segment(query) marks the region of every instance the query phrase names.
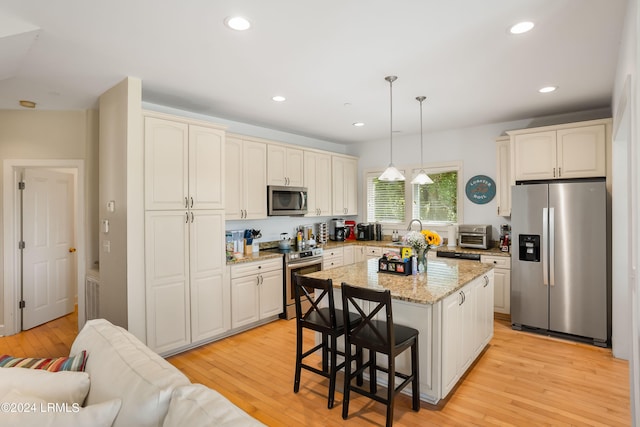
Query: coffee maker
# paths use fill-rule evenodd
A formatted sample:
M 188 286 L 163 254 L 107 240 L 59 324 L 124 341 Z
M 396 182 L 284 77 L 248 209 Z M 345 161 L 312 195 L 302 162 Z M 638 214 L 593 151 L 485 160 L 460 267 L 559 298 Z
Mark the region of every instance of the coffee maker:
M 330 221 L 329 228 L 329 236 L 330 240 L 337 241 L 345 241 L 345 221 L 342 219 L 335 218 Z
M 352 220 L 347 220 L 343 223 L 345 223 L 345 240 L 356 240 L 356 222 Z

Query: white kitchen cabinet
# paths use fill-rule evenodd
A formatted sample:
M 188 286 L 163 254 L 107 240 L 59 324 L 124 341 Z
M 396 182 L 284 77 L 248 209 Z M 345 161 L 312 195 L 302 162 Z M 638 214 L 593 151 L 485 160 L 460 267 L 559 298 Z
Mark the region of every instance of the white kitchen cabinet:
M 510 217 L 511 213 L 511 187 L 512 183 L 511 170 L 510 145 L 510 138 L 507 136 L 496 139 L 496 163 L 497 167 L 496 176 L 496 185 L 497 189 L 496 193 L 497 215 Z
M 492 301 L 488 293 L 492 291 L 493 274 L 491 272 L 477 278 L 454 293 L 442 300 L 442 315 L 441 382 L 441 398 L 446 397 L 451 390 L 490 340 L 493 335 L 493 322 L 487 321 L 493 311 L 487 305 Z
M 355 261 L 355 246 L 351 245 L 343 247 L 343 265 L 350 265 L 354 263 Z
M 600 121 L 593 121 L 560 126 L 521 130 L 508 132 L 511 137 L 512 163 L 514 170 L 515 181 L 593 177 L 606 177 L 606 131 L 605 124 Z
M 225 184 L 225 210 L 227 219 L 262 219 L 267 217 L 267 170 L 267 148 L 266 143 L 228 135 L 226 139 L 225 161 L 226 165 Z
M 304 153 L 304 186 L 308 191 L 307 195 L 308 213 L 306 216 L 327 216 L 331 215 L 331 156 L 328 154 L 305 150 Z
M 268 185 L 287 186 L 291 186 L 302 187 L 304 179 L 303 171 L 304 157 L 304 150 L 276 144 L 268 144 L 267 169 Z
M 223 242 L 224 230 L 224 211 L 220 210 L 147 211 L 145 218 L 145 251 L 147 326 L 147 345 L 158 353 L 167 353 L 199 341 L 210 339 L 227 331 L 230 326 L 230 294 L 224 280 L 225 255 Z
M 266 319 L 274 318 L 283 312 L 283 269 L 281 257 L 259 261 L 243 263 L 231 266 L 231 329 L 242 328 Z
M 365 246 L 365 255 L 367 259 L 369 259 L 373 258 L 377 259 L 381 258 L 385 250 L 381 247 L 369 246 Z
M 481 255 L 481 262 L 494 265 L 494 294 L 493 301 L 494 313 L 510 314 L 510 294 L 511 290 L 510 275 L 511 277 L 510 270 L 511 261 L 510 257 L 506 257 Z
M 360 245 L 355 245 L 354 248 L 354 263 L 365 261 L 367 260 L 366 251 L 366 246 Z
M 333 215 L 357 215 L 357 161 L 355 158 L 333 155 L 332 158 L 332 207 Z
M 225 169 L 219 160 L 224 157 L 225 147 L 225 134 L 223 130 L 189 123 L 178 119 L 172 120 L 164 117 L 144 116 L 145 174 L 145 210 L 218 209 L 224 208 L 224 173 Z
M 327 270 L 338 267 L 342 266 L 344 262 L 344 251 L 342 247 L 338 248 L 325 249 L 323 253 L 322 269 Z

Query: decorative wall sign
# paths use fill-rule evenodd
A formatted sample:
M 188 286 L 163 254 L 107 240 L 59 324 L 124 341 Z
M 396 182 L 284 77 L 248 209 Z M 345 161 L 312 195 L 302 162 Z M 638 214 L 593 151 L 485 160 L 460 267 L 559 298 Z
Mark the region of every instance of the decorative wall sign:
M 485 204 L 491 201 L 495 197 L 496 191 L 496 185 L 492 178 L 484 175 L 477 175 L 468 180 L 465 189 L 467 198 L 472 202 L 478 204 Z

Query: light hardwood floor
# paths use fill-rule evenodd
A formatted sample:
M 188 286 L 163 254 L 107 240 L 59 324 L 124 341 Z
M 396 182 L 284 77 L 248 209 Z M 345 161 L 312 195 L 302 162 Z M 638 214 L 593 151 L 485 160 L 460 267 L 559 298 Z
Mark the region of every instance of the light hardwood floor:
M 479 359 L 446 400 L 435 406 L 423 403 L 420 412 L 412 412 L 408 396 L 402 396 L 396 401 L 394 423 L 398 426 L 484 425 L 623 426 L 630 425 L 628 362 L 612 358 L 611 350 L 512 330 L 505 320 L 495 320 L 494 338 Z M 247 332 L 171 357 L 167 360 L 193 380 L 216 389 L 237 405 L 266 424 L 272 426 L 361 426 L 384 425 L 384 406 L 357 395 L 353 397 L 348 421 L 341 420 L 342 394 L 337 392 L 335 406 L 331 411 L 326 408 L 327 380 L 303 370 L 300 393 L 293 394 L 295 321 L 279 320 Z M 70 315 L 14 336 L 0 338 L 0 354 L 41 357 L 66 355 L 77 332 L 76 316 Z

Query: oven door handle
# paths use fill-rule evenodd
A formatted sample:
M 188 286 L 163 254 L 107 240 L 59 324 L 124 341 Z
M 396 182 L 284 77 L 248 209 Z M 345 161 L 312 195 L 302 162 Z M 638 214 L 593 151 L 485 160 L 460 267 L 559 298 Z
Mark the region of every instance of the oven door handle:
M 301 262 L 290 262 L 287 264 L 287 268 L 292 269 L 290 268 L 295 268 L 306 267 L 318 264 L 322 264 L 322 258 L 320 257 L 321 258 L 316 258 L 312 260 Z

